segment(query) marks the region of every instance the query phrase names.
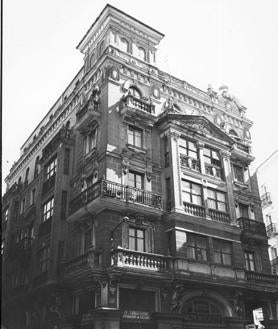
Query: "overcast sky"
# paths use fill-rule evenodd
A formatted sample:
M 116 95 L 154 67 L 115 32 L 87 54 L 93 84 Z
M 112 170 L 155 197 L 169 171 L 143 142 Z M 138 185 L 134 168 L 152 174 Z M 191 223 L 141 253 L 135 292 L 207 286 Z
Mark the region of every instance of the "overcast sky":
M 160 68 L 204 90 L 211 84 L 217 89 L 223 83 L 228 85 L 232 94 L 236 96 L 247 109 L 246 116 L 255 123 L 251 131 L 253 142 L 253 154 L 256 158 L 253 167 L 255 168 L 278 147 L 278 113 L 277 103 L 278 89 L 278 0 L 190 0 L 152 1 L 110 0 L 110 4 L 114 6 L 165 34 L 157 55 Z M 3 178 L 7 176 L 12 163 L 18 159 L 20 147 L 60 95 L 77 72 L 82 67 L 83 55 L 75 48 L 107 2 L 100 0 L 4 0 L 3 23 L 3 134 Z

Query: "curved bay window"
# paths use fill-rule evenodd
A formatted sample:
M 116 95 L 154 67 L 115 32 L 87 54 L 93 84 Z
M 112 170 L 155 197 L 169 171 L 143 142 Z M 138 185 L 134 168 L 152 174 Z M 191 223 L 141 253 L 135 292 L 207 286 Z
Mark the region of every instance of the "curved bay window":
M 198 298 L 196 298 L 191 300 L 187 301 L 183 307 L 183 312 L 186 320 L 189 320 L 199 322 L 207 322 L 222 323 L 223 319 L 222 313 L 219 308 L 216 304 L 209 300 Z

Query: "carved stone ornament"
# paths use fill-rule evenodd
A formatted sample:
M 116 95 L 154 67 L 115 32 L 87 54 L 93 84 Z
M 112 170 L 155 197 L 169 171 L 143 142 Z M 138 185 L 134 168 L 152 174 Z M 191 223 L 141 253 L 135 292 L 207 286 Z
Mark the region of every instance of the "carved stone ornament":
M 158 99 L 160 98 L 160 90 L 158 86 L 153 86 L 152 89 L 152 93 L 155 98 Z
M 211 133 L 209 129 L 208 129 L 204 123 L 197 123 L 191 122 L 193 123 L 188 122 L 190 123 L 186 123 L 186 125 L 192 128 L 197 130 L 199 133 L 203 134 L 207 134 L 211 135 Z
M 128 159 L 123 159 L 122 162 L 122 169 L 124 174 L 126 175 L 128 172 L 130 164 Z
M 119 72 L 118 68 L 117 68 L 113 66 L 110 70 L 110 77 L 114 80 L 118 81 L 119 79 Z
M 178 313 L 180 313 L 181 312 L 183 296 L 184 296 L 185 290 L 183 285 L 176 285 L 174 289 L 171 297 L 170 308 L 171 312 Z
M 95 85 L 92 90 L 91 94 L 88 100 L 88 106 L 92 106 L 94 111 L 98 111 L 99 110 L 100 98 L 100 88 L 96 85 Z

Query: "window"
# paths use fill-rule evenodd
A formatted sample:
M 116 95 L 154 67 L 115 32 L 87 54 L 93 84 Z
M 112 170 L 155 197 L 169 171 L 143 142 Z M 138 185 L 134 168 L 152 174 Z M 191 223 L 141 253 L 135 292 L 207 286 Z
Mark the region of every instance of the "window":
M 246 251 L 244 252 L 245 260 L 245 266 L 248 271 L 255 271 L 255 261 L 254 252 L 252 251 Z
M 128 144 L 132 145 L 139 148 L 143 148 L 143 130 L 139 128 L 132 126 L 128 126 Z
M 138 56 L 141 60 L 146 61 L 146 52 L 144 48 L 140 47 L 138 49 Z
M 88 154 L 90 152 L 94 149 L 95 149 L 96 145 L 97 133 L 97 128 L 94 128 L 89 134 L 85 136 L 83 140 L 84 146 L 84 154 Z
M 131 95 L 136 98 L 141 99 L 142 96 L 141 93 L 138 88 L 137 88 L 133 86 L 131 86 L 128 91 L 128 94 Z
M 29 170 L 30 172 L 29 166 L 26 170 L 25 177 L 25 183 L 28 184 L 29 174 Z
M 236 181 L 244 183 L 244 168 L 240 166 L 236 165 L 233 165 L 234 178 Z
M 249 206 L 244 204 L 239 203 L 239 211 L 240 217 L 247 218 L 249 218 Z
M 5 244 L 5 240 L 3 238 L 1 241 L 1 255 L 5 254 L 4 253 Z
M 50 248 L 49 246 L 45 246 L 40 250 L 38 252 L 38 271 L 39 273 L 43 273 L 47 272 L 48 268 L 48 263 L 50 252 Z
M 55 158 L 54 158 L 46 165 L 45 170 L 45 179 L 47 180 L 49 179 L 56 174 L 57 166 L 57 158 L 55 155 Z
M 168 167 L 170 162 L 170 158 L 169 145 L 169 141 L 167 137 L 165 135 L 164 142 L 164 153 L 165 167 Z
M 21 200 L 20 205 L 20 214 L 23 214 L 25 210 L 26 202 L 25 198 Z
M 9 212 L 9 208 L 5 208 L 7 209 L 4 209 L 3 214 L 3 221 L 6 222 L 8 221 Z
M 32 190 L 30 194 L 30 205 L 34 205 L 36 196 L 36 189 L 35 188 L 33 189 Z
M 122 38 L 121 41 L 121 47 L 122 51 L 127 52 L 129 52 L 129 42 L 124 38 Z
M 137 228 L 129 228 L 129 249 L 144 252 L 145 250 L 145 231 L 141 229 Z
M 90 230 L 86 230 L 84 234 L 84 250 L 85 252 L 91 247 L 92 243 L 92 236 L 93 232 L 92 229 L 88 229 Z
M 37 177 L 39 173 L 40 165 L 39 161 L 40 161 L 39 157 L 38 155 L 35 162 L 34 177 L 35 179 Z
M 232 263 L 232 249 L 231 242 L 222 240 L 214 239 L 213 238 L 213 242 L 214 262 L 216 263 L 226 265 L 231 265 Z
M 182 191 L 183 201 L 186 202 L 195 204 L 200 205 L 202 205 L 202 190 L 201 185 L 193 183 L 188 181 L 182 180 Z
M 143 175 L 132 171 L 129 171 L 128 176 L 128 186 L 133 187 L 140 189 L 142 189 L 144 188 Z
M 180 140 L 180 151 L 181 153 L 190 157 L 196 159 L 198 158 L 198 154 L 197 150 L 196 143 L 190 141 L 182 138 Z
M 224 212 L 228 211 L 227 210 L 226 203 L 226 194 L 222 192 L 208 188 L 207 190 L 208 192 L 208 208 L 218 210 Z
M 187 256 L 188 258 L 193 259 L 200 261 L 207 261 L 207 238 L 205 237 L 200 236 L 192 234 L 187 234 L 187 244 L 186 242 Z
M 197 299 L 197 298 L 189 301 L 185 304 L 182 310 L 187 320 L 191 320 L 193 319 L 199 321 L 206 322 L 204 321 L 213 322 L 222 322 L 222 315 L 220 311 L 217 306 L 210 301 L 206 301 L 204 297 L 201 299 Z
M 221 161 L 220 156 L 218 152 L 208 148 L 204 148 L 203 155 L 204 155 L 205 169 L 206 174 L 216 177 L 221 178 Z
M 43 211 L 42 222 L 48 221 L 47 220 L 52 218 L 53 214 L 54 204 L 54 199 L 53 197 L 43 205 Z

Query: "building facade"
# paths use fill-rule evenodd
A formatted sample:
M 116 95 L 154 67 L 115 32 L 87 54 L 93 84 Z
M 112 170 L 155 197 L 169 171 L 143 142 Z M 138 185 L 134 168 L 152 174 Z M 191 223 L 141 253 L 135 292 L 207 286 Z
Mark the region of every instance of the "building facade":
M 277 150 L 268 158 L 257 168 L 256 173 L 258 181 L 261 200 L 262 202 L 262 208 L 264 221 L 268 238 L 269 249 L 268 249 L 273 273 L 278 273 L 278 192 L 277 190 L 278 174 L 277 170 L 278 166 L 278 150 Z
M 253 310 L 262 307 L 266 328 L 277 328 L 277 276 L 271 274 L 271 266 L 268 255 L 268 242 L 260 204 L 260 197 L 256 181 L 250 177 L 248 168 L 253 159 L 250 149 L 251 142 L 249 130 L 252 124 L 245 116 L 246 109 L 223 85 L 217 93 L 211 87 L 205 92 L 159 69 L 156 64 L 156 52 L 163 34 L 111 6 L 107 5 L 90 28 L 77 47 L 84 56 L 84 65 L 48 113 L 23 145 L 20 158 L 12 167 L 6 180 L 7 191 L 3 198 L 2 239 L 3 277 L 3 323 L 7 329 L 38 328 L 78 328 L 113 329 L 136 328 L 179 329 L 204 328 L 239 329 L 253 323 Z

